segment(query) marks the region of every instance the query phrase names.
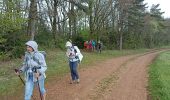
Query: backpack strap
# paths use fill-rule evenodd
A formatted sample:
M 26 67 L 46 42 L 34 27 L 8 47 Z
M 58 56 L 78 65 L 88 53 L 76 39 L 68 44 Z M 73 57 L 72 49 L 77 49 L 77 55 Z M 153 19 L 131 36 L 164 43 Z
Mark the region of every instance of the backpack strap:
M 72 48 L 73 48 L 76 55 L 77 51 L 74 47 L 73 45 Z

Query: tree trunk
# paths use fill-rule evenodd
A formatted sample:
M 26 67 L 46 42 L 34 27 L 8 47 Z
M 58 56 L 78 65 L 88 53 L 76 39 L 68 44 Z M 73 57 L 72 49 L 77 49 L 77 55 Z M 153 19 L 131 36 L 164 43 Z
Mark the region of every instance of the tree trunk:
M 93 19 L 92 12 L 93 4 L 92 6 L 93 2 L 92 0 L 89 0 L 89 22 L 90 32 L 91 36 L 93 33 Z
M 29 18 L 28 22 L 28 26 L 27 33 L 29 35 L 31 35 L 31 40 L 34 40 L 34 38 L 36 31 L 36 26 L 37 12 L 37 0 L 30 0 L 30 5 L 29 16 L 28 20 Z
M 119 40 L 120 44 L 119 49 L 122 50 L 123 40 L 122 42 L 123 38 L 122 32 L 120 32 L 120 42 Z
M 56 39 L 57 25 L 57 17 L 56 19 L 57 15 L 57 8 L 58 0 L 54 0 L 54 13 L 52 25 L 52 31 L 55 47 L 57 44 Z

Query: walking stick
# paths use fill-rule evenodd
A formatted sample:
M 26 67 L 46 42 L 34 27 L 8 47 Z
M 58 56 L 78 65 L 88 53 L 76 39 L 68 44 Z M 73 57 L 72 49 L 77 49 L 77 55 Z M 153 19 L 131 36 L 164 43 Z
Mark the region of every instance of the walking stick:
M 24 80 L 21 78 L 20 74 L 18 76 L 25 87 L 25 83 Z M 20 71 L 18 69 L 14 69 L 14 70 L 16 73 Z M 32 99 L 35 100 L 35 99 L 32 94 Z
M 42 95 L 41 94 L 39 82 L 38 77 L 37 78 L 38 86 L 39 90 L 40 98 L 42 100 Z M 37 73 L 37 68 L 35 68 L 35 73 Z
M 20 74 L 18 76 L 25 87 L 25 83 L 21 77 Z M 18 69 L 14 69 L 16 73 L 20 71 Z

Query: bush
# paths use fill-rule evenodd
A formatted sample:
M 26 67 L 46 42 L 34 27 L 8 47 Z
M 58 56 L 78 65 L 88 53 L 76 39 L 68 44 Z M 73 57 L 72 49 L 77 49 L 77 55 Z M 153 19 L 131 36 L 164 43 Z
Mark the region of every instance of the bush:
M 54 47 L 54 40 L 52 36 L 52 33 L 51 33 L 46 30 L 44 30 L 44 31 L 40 29 L 41 31 L 37 34 L 35 35 L 35 39 L 38 44 L 49 47 Z
M 84 43 L 85 41 L 83 37 L 79 36 L 75 36 L 73 39 L 73 44 L 77 46 L 81 49 L 85 48 L 84 47 Z
M 19 31 L 10 31 L 6 33 L 3 35 L 3 37 L 6 41 L 2 43 L 4 44 L 0 46 L 1 47 L 0 52 L 1 60 L 8 60 L 8 59 L 21 57 L 24 53 L 25 47 L 25 43 L 27 39 L 27 38 L 23 32 Z
M 61 37 L 57 39 L 57 47 L 58 47 L 63 50 L 65 49 L 65 45 L 66 41 L 64 40 L 67 40 L 63 37 Z
M 12 49 L 11 53 L 11 57 L 14 58 L 21 58 L 22 55 L 24 55 L 25 46 L 21 45 L 23 46 L 17 46 Z
M 3 52 L 0 52 L 0 61 L 6 61 L 10 60 L 10 58 L 8 54 Z

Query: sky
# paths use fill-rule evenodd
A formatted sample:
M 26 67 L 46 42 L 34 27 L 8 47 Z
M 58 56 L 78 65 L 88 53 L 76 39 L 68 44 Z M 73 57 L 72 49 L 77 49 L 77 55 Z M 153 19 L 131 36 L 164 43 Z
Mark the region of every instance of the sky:
M 148 6 L 151 7 L 153 3 L 154 4 L 160 4 L 159 8 L 160 8 L 162 12 L 166 12 L 162 15 L 166 18 L 170 18 L 170 0 L 145 0 L 144 3 L 148 3 Z

